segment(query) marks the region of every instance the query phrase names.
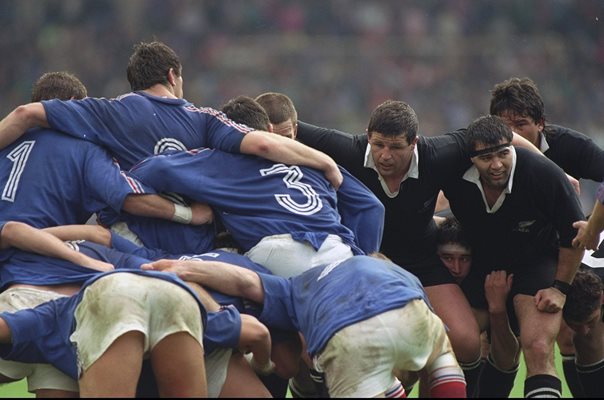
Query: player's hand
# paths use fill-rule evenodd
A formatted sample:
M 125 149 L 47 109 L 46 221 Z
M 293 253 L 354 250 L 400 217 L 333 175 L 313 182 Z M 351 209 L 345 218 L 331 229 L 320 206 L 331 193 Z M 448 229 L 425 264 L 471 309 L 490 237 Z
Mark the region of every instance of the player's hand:
M 592 250 L 597 250 L 599 243 L 599 233 L 593 232 L 589 229 L 588 222 L 580 220 L 573 223 L 573 227 L 578 230 L 576 237 L 572 241 L 572 246 L 576 248 L 582 248 Z
M 539 311 L 551 313 L 556 313 L 562 310 L 563 307 L 566 300 L 566 296 L 556 288 L 550 287 L 548 288 L 542 289 L 537 292 L 534 298 L 536 307 Z
M 179 277 L 183 270 L 183 264 L 178 260 L 165 259 L 161 259 L 150 263 L 142 264 L 141 267 L 142 270 L 150 270 L 168 272 L 176 273 Z
M 333 162 L 324 172 L 326 178 L 336 190 L 340 187 L 343 181 L 343 176 L 339 168 L 335 162 Z
M 109 263 L 94 259 L 90 258 L 88 262 L 82 264 L 82 266 L 95 270 L 103 272 L 115 270 L 114 265 L 113 265 Z
M 507 271 L 502 270 L 493 271 L 486 276 L 484 286 L 485 294 L 488 304 L 489 313 L 501 313 L 506 312 L 506 302 L 512 286 L 513 278 L 513 274 L 507 275 Z
M 192 213 L 192 218 L 190 224 L 193 225 L 199 225 L 208 224 L 213 222 L 213 212 L 211 208 L 207 204 L 201 203 L 191 203 L 190 206 Z

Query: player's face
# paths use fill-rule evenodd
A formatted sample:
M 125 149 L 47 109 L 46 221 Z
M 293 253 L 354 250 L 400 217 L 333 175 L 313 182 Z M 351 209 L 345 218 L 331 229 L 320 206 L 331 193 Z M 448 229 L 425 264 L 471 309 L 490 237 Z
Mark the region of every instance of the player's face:
M 505 188 L 510 177 L 513 159 L 511 146 L 507 146 L 496 151 L 479 155 L 471 158 L 472 162 L 479 172 L 481 181 L 484 186 L 491 189 L 501 189 Z M 479 142 L 475 147 L 476 152 L 492 146 L 486 146 Z M 500 144 L 506 143 L 504 138 Z
M 294 139 L 296 138 L 297 128 L 297 124 L 290 119 L 278 124 L 273 124 L 273 128 L 272 132 L 281 136 L 289 138 Z
M 597 308 L 584 321 L 565 321 L 570 328 L 578 334 L 582 335 L 586 335 L 590 333 L 598 324 L 602 324 L 602 312 L 601 308 Z
M 540 132 L 543 130 L 544 126 L 543 122 L 535 122 L 530 116 L 522 116 L 509 112 L 503 112 L 500 116 L 504 121 L 513 131 L 537 146 L 540 144 L 539 141 Z
M 446 243 L 438 246 L 437 252 L 440 258 L 456 281 L 460 282 L 467 276 L 470 271 L 472 259 L 471 252 L 468 248 L 457 243 Z
M 370 149 L 373 160 L 378 171 L 382 177 L 387 177 L 400 175 L 406 173 L 409 167 L 417 141 L 417 136 L 412 143 L 408 143 L 406 136 L 403 134 L 396 136 L 386 136 L 377 132 L 370 132 L 369 137 Z

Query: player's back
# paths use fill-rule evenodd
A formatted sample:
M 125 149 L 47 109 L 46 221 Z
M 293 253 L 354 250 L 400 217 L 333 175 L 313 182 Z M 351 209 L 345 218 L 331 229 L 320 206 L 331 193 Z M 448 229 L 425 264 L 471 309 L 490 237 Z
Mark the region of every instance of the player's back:
M 242 154 L 232 154 L 210 149 L 202 149 L 197 151 L 171 153 L 152 157 L 139 164 L 130 171 L 137 179 L 159 191 L 175 192 L 200 202 L 208 203 L 216 208 L 225 225 L 245 251 L 255 245 L 261 238 L 290 232 L 292 236 L 318 233 L 324 235 L 337 234 L 348 244 L 354 245 L 354 236 L 350 230 L 341 224 L 337 208 L 336 192 L 320 171 L 305 167 L 289 166 Z
M 234 152 L 238 151 L 244 133 L 252 130 L 229 120 L 223 114 L 210 108 L 198 108 L 184 99 L 164 98 L 150 95 L 144 92 L 132 92 L 114 99 L 92 98 L 68 101 L 52 100 L 43 102 L 49 125 L 53 128 L 77 138 L 87 140 L 107 148 L 118 160 L 121 166 L 126 169 L 148 156 L 170 150 L 183 150 L 201 147 L 215 147 Z
M 50 130 L 35 129 L 29 131 L 18 141 L 0 151 L 0 220 L 15 220 L 25 222 L 36 227 L 43 227 L 59 225 L 85 223 L 92 213 L 106 205 L 105 201 L 111 202 L 111 206 L 120 208 L 125 196 L 121 188 L 128 183 L 120 174 L 120 170 L 105 151 L 89 142 L 77 140 Z M 113 187 L 108 182 L 116 182 Z

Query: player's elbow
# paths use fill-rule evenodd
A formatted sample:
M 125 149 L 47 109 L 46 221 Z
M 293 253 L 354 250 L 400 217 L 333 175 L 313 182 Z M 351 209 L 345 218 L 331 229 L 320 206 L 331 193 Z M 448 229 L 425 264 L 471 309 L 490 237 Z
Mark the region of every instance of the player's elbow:
M 270 134 L 259 131 L 253 131 L 246 134 L 240 145 L 240 151 L 245 154 L 249 154 L 254 155 L 261 157 L 266 158 L 267 155 L 271 154 L 275 146 L 275 138 L 269 136 Z
M 31 103 L 24 105 L 18 106 L 13 112 L 13 116 L 18 122 L 25 130 L 30 128 L 37 127 L 49 127 L 46 118 L 46 114 L 43 105 L 40 103 Z

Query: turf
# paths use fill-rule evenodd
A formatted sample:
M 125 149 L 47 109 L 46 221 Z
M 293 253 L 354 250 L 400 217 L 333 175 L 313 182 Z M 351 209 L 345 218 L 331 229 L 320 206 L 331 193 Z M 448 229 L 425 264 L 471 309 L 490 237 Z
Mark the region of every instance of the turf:
M 34 397 L 33 395 L 27 392 L 25 380 L 5 385 L 0 385 L 0 398 L 23 398 Z M 510 398 L 523 398 L 523 382 L 526 372 L 524 363 L 522 360 L 518 374 L 515 381 L 515 385 L 512 391 Z M 563 387 L 563 398 L 572 398 L 563 376 L 560 354 L 556 351 L 556 367 L 559 375 L 562 379 Z M 412 398 L 417 398 L 417 388 L 414 388 L 409 397 Z

